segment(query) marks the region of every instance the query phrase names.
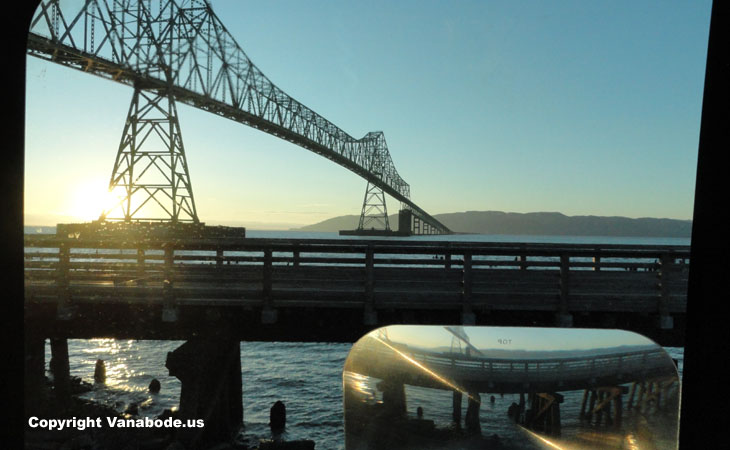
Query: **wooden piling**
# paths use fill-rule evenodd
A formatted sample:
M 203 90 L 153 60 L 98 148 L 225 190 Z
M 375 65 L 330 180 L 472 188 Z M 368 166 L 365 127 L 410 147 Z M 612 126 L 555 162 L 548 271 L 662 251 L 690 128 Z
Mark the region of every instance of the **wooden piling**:
M 462 410 L 461 412 L 462 403 L 462 399 L 463 395 L 461 391 L 455 390 L 454 389 L 452 397 L 452 418 L 454 423 L 460 427 L 461 422 L 461 418 Z
M 596 391 L 597 390 L 593 389 L 591 391 L 589 403 L 588 411 L 586 415 L 586 420 L 591 421 L 593 417 L 594 407 L 598 396 Z
M 603 403 L 605 395 L 605 392 L 599 390 L 597 394 L 597 398 L 598 404 L 594 410 L 595 416 L 595 424 L 600 425 L 602 421 L 604 412 Z
M 551 409 L 551 434 L 554 436 L 561 436 L 561 427 L 560 406 L 560 402 L 555 402 Z
M 579 415 L 579 419 L 583 420 L 584 418 L 585 420 L 586 412 L 586 408 L 589 395 L 590 391 L 589 389 L 585 389 L 584 392 L 582 399 L 581 405 L 581 409 Z
M 481 403 L 481 398 L 478 392 L 468 391 L 467 406 L 467 410 L 465 418 L 465 427 L 468 432 L 475 434 L 481 434 L 481 429 L 479 415 L 479 411 Z
M 622 408 L 623 410 L 622 403 L 622 398 L 620 394 L 614 398 L 614 424 L 616 428 L 620 428 L 622 424 L 622 414 L 623 416 Z
M 627 404 L 627 409 L 631 410 L 633 407 L 634 398 L 638 383 L 639 382 L 634 382 L 631 387 L 630 390 L 629 398 Z
M 70 370 L 68 350 L 67 339 L 63 338 L 50 338 L 51 354 L 51 360 L 49 365 L 54 380 L 53 384 L 56 397 L 62 402 L 67 402 L 70 398 Z

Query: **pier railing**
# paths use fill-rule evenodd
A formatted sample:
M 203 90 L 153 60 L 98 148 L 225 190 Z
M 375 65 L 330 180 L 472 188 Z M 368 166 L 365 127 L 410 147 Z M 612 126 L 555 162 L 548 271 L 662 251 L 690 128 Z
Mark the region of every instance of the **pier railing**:
M 583 351 L 573 356 L 558 356 L 501 358 L 497 357 L 467 355 L 440 351 L 431 351 L 390 343 L 371 338 L 367 338 L 356 345 L 349 357 L 350 369 L 360 374 L 381 379 L 394 377 L 407 384 L 444 389 L 452 389 L 456 386 L 480 386 L 486 391 L 495 392 L 538 387 L 546 389 L 563 390 L 583 389 L 603 384 L 623 384 L 676 375 L 676 370 L 668 354 L 660 346 L 617 349 L 608 352 L 604 349 L 596 349 L 592 352 Z
M 515 378 L 525 382 L 536 381 L 560 381 L 564 382 L 609 377 L 624 378 L 625 381 L 635 381 L 666 374 L 667 368 L 671 368 L 671 362 L 662 348 L 649 350 L 635 351 L 622 353 L 566 358 L 524 359 L 465 359 L 450 357 L 440 357 L 421 352 L 412 352 L 411 357 L 429 367 L 436 369 L 440 368 L 461 377 L 481 376 L 497 382 L 515 381 Z
M 83 240 L 53 236 L 27 235 L 25 242 L 26 301 L 93 302 L 163 302 L 167 304 L 233 304 L 271 307 L 290 306 L 348 308 L 352 307 L 430 309 L 557 311 L 562 312 L 622 312 L 672 314 L 685 312 L 690 247 L 665 246 L 425 242 L 414 241 L 247 239 L 236 241 L 150 241 L 141 243 L 106 240 Z

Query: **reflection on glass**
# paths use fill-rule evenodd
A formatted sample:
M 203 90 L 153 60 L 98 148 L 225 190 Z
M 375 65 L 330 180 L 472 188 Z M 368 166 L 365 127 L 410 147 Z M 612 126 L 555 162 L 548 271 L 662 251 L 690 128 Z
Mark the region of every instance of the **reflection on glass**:
M 679 378 L 675 364 L 662 348 L 645 337 L 626 331 L 606 330 L 489 327 L 389 326 L 371 332 L 356 343 L 347 358 L 343 374 L 346 450 L 381 449 L 563 448 L 674 449 L 678 446 Z

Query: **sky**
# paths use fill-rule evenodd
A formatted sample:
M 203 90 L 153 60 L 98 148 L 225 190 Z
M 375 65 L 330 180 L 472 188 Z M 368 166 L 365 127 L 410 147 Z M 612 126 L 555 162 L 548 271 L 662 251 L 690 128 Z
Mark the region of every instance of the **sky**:
M 580 1 L 400 1 L 338 2 L 321 0 L 261 2 L 213 0 L 211 6 L 254 64 L 277 86 L 357 139 L 370 131 L 383 131 L 398 173 L 410 184 L 411 199 L 430 214 L 492 210 L 519 212 L 557 211 L 564 214 L 691 219 L 711 2 L 703 1 L 588 2 Z M 208 224 L 242 225 L 255 229 L 286 228 L 314 223 L 335 216 L 360 213 L 367 183 L 357 175 L 305 149 L 243 125 L 184 105 L 177 106 L 199 219 Z M 100 212 L 132 95 L 132 88 L 29 56 L 27 63 L 25 218 L 27 226 L 96 219 Z M 388 196 L 389 213 L 396 213 L 399 203 Z

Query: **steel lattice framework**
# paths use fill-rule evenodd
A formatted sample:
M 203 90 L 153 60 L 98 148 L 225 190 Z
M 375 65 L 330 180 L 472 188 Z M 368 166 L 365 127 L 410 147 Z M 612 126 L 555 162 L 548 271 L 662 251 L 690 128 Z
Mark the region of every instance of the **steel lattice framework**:
M 359 223 L 357 230 L 376 229 L 373 224 L 377 225 L 377 229 L 389 230 L 390 228 L 385 198 L 383 190 L 368 182 L 364 199 L 363 206 Z
M 88 0 L 68 3 L 55 0 L 43 0 L 32 22 L 28 40 L 28 54 L 125 84 L 167 94 L 178 101 L 245 124 L 296 144 L 327 158 L 349 169 L 401 202 L 403 207 L 412 210 L 414 216 L 444 234 L 451 231 L 410 200 L 410 187 L 401 177 L 395 167 L 382 132 L 370 132 L 360 139 L 355 139 L 323 117 L 288 95 L 269 80 L 249 59 L 205 0 Z
M 147 91 L 136 87 L 133 96 L 110 180 L 110 190 L 122 190 L 119 203 L 102 212 L 100 219 L 106 220 L 143 221 L 154 220 L 158 217 L 139 217 L 136 213 L 141 211 L 150 202 L 172 222 L 199 222 L 197 215 L 183 143 L 174 99 L 165 90 Z

